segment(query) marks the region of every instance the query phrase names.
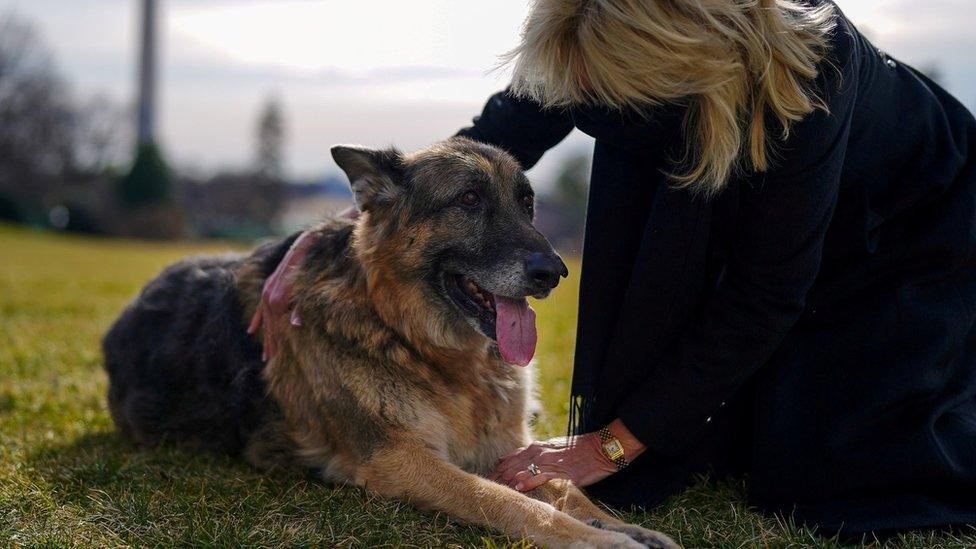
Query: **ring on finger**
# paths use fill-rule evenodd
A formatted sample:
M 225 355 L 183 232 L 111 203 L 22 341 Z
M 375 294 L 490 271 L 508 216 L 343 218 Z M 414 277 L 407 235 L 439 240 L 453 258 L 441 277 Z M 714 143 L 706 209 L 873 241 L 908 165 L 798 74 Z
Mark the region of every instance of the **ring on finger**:
M 538 466 L 534 463 L 530 463 L 527 467 L 528 472 L 529 472 L 534 476 L 541 474 L 541 471 Z

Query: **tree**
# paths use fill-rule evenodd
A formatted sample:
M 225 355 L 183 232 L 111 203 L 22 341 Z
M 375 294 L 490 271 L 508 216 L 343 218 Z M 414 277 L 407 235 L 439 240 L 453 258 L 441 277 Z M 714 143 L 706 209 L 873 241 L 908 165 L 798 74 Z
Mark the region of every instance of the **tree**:
M 170 174 L 154 145 L 141 146 L 131 172 L 119 181 L 114 176 L 112 167 L 123 160 L 129 134 L 124 128 L 124 111 L 105 97 L 97 96 L 81 103 L 72 99 L 48 52 L 30 24 L 11 15 L 0 15 L 0 218 L 65 229 L 163 237 L 182 235 L 181 217 L 171 198 Z M 153 203 L 165 203 L 161 208 Z
M 584 225 L 588 186 L 590 159 L 588 155 L 580 153 L 566 158 L 562 163 L 558 172 L 551 192 L 542 196 L 536 206 L 536 225 L 550 240 L 557 248 L 566 253 L 575 254 L 580 248 Z
M 586 207 L 590 170 L 590 156 L 583 154 L 578 154 L 566 160 L 563 164 L 557 176 L 553 197 L 554 201 L 561 207 L 574 226 L 578 225 L 582 227 Z
M 157 146 L 150 142 L 139 145 L 134 163 L 129 173 L 119 180 L 118 195 L 124 205 L 131 207 L 145 206 L 169 202 L 171 195 L 171 176 L 168 168 Z
M 49 55 L 30 24 L 11 15 L 0 15 L 0 129 L 0 203 L 5 204 L 2 215 L 27 220 L 44 219 L 44 200 L 52 193 L 60 174 L 73 165 L 74 148 L 73 137 L 74 112 L 67 95 L 64 83 L 53 67 Z
M 256 170 L 257 174 L 270 179 L 281 180 L 283 176 L 283 148 L 285 135 L 283 115 L 280 103 L 273 95 L 267 99 L 258 120 L 257 129 L 257 141 Z
M 128 161 L 128 156 L 131 151 L 132 132 L 128 123 L 129 113 L 105 95 L 96 95 L 82 103 L 76 108 L 75 127 L 75 147 L 74 160 L 78 170 L 87 173 L 100 174 L 121 166 Z

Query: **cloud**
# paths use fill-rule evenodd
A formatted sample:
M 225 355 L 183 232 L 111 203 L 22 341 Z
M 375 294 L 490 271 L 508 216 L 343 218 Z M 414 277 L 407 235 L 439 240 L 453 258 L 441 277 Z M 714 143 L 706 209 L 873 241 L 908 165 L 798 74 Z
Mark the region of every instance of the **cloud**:
M 311 71 L 298 71 L 275 65 L 251 64 L 205 61 L 177 62 L 173 61 L 167 77 L 171 83 L 206 84 L 221 86 L 232 86 L 273 83 L 277 86 L 290 86 L 295 85 L 328 88 L 383 85 L 422 81 L 426 82 L 464 78 L 481 77 L 481 71 L 451 67 L 425 66 L 394 66 L 374 68 L 359 72 L 330 68 Z

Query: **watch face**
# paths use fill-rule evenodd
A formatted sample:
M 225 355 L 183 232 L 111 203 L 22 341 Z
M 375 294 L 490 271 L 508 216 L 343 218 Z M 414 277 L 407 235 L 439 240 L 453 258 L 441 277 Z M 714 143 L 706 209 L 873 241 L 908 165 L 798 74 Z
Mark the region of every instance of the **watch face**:
M 609 455 L 615 457 L 619 454 L 623 454 L 623 450 L 621 446 L 617 440 L 610 440 L 604 444 L 604 448 Z

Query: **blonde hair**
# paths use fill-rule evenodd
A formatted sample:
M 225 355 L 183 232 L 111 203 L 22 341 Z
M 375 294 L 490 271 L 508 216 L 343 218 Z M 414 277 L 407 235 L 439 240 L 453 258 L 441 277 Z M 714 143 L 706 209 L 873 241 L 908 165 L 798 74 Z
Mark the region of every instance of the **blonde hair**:
M 678 161 L 689 168 L 683 173 L 671 173 L 675 185 L 710 195 L 720 191 L 737 168 L 767 171 L 772 153 L 766 114 L 774 116 L 786 140 L 792 125 L 817 108 L 827 110 L 810 86 L 818 74 L 818 64 L 827 53 L 828 37 L 835 25 L 833 4 L 826 2 L 814 8 L 791 0 L 536 0 L 523 28 L 521 44 L 503 57 L 503 63 L 514 64 L 512 91 L 518 96 L 531 97 L 548 108 L 595 103 L 613 108 L 644 111 L 650 106 L 678 102 L 688 104 L 684 124 L 686 156 Z

